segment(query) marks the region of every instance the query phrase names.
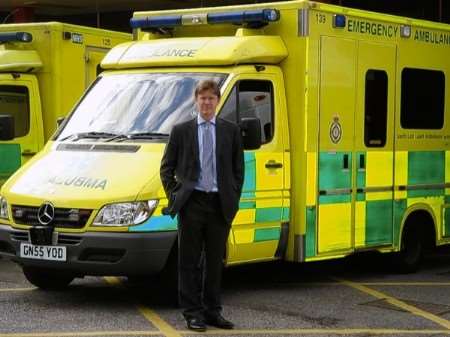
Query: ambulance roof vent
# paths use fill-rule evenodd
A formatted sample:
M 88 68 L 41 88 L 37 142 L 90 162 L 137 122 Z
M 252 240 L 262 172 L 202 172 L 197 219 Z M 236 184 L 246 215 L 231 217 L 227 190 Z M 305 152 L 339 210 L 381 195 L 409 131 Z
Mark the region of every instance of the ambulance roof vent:
M 0 43 L 13 42 L 23 42 L 28 43 L 32 41 L 33 37 L 31 33 L 25 32 L 2 32 L 4 33 L 0 33 Z
M 276 9 L 267 9 L 252 10 L 240 11 L 235 11 L 215 13 L 205 13 L 178 15 L 153 16 L 137 17 L 130 19 L 130 28 L 135 29 L 139 28 L 144 29 L 150 29 L 171 28 L 179 26 L 205 25 L 208 24 L 227 24 L 244 25 L 250 28 L 259 28 L 264 26 L 271 22 L 279 21 L 280 17 L 280 12 Z

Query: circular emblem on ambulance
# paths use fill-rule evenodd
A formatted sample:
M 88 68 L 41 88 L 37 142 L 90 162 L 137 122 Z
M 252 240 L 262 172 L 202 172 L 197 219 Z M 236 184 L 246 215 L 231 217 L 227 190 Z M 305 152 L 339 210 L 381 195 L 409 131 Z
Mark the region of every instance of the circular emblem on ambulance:
M 55 215 L 55 211 L 54 206 L 50 203 L 49 202 L 45 202 L 45 203 L 41 205 L 38 211 L 37 217 L 40 224 L 45 225 L 46 225 L 50 224 L 53 220 Z
M 339 122 L 339 117 L 334 117 L 330 127 L 330 138 L 333 143 L 336 144 L 341 140 L 342 134 L 342 128 L 340 123 Z

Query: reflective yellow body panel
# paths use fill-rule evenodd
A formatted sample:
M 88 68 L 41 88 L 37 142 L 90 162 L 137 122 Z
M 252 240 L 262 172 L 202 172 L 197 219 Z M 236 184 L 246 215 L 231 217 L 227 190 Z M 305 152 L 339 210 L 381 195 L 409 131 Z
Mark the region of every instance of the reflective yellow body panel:
M 319 212 L 318 216 L 320 220 L 318 233 L 319 241 L 319 253 L 325 253 L 342 250 L 348 250 L 351 246 L 352 236 L 350 222 L 351 224 L 351 203 L 341 203 L 339 204 L 327 204 L 319 207 Z

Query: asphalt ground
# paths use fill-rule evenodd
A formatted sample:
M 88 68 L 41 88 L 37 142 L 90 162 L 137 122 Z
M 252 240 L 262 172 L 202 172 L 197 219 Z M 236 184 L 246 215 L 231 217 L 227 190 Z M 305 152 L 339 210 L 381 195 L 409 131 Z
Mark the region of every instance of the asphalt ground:
M 194 333 L 188 330 L 178 308 L 164 291 L 149 280 L 137 283 L 129 282 L 126 278 L 106 277 L 88 277 L 76 280 L 64 291 L 44 291 L 35 288 L 25 280 L 20 267 L 8 260 L 0 259 L 0 337 L 129 336 L 164 336 L 168 337 L 189 336 L 380 336 L 450 336 L 450 249 L 442 249 L 426 258 L 421 270 L 414 274 L 396 274 L 390 265 L 388 255 L 366 254 L 340 260 L 305 264 L 267 263 L 241 266 L 228 269 L 224 272 L 223 290 L 224 316 L 233 321 L 236 326 L 234 330 L 222 330 L 211 328 L 205 333 Z

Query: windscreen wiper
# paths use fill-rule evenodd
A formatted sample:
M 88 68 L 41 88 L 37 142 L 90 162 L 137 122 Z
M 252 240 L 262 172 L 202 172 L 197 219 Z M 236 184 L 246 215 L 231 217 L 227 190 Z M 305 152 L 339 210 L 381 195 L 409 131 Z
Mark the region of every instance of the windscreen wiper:
M 121 136 L 121 135 L 113 133 L 103 132 L 83 132 L 81 133 L 75 133 L 61 139 L 58 141 L 62 141 L 67 140 L 71 138 L 75 138 L 75 140 L 77 140 L 85 138 L 92 138 L 96 139 L 105 138 L 117 137 Z
M 142 132 L 140 133 L 131 133 L 126 135 L 128 139 L 149 139 L 162 138 L 166 138 L 170 135 L 166 133 L 148 132 Z

